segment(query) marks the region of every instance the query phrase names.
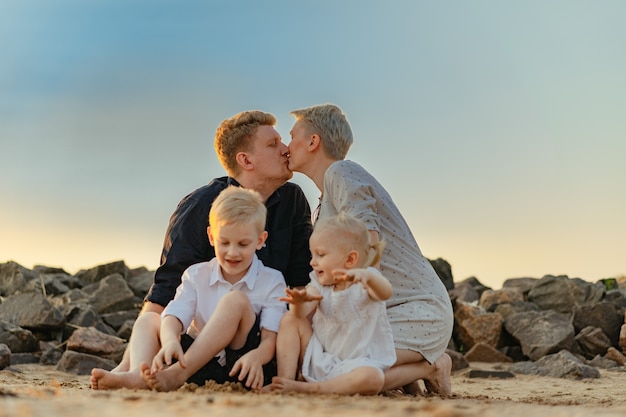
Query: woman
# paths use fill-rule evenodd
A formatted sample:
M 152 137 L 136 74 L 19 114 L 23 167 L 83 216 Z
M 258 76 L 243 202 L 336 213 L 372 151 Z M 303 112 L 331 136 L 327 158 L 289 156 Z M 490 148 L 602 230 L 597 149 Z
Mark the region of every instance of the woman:
M 334 105 L 327 104 L 291 111 L 296 120 L 291 130 L 291 141 L 289 145 L 289 169 L 305 174 L 314 182 L 321 193 L 320 204 L 314 214 L 317 218 L 325 218 L 345 212 L 363 221 L 367 226 L 373 242 L 384 239 L 386 244 L 379 268 L 384 276 L 388 278 L 393 287 L 393 295 L 387 302 L 387 312 L 393 331 L 397 359 L 395 363 L 385 374 L 384 390 L 400 388 L 412 393 L 420 392 L 416 381 L 422 379 L 429 392 L 445 395 L 451 394 L 450 372 L 452 363 L 445 351 L 452 333 L 453 315 L 451 303 L 445 287 L 426 258 L 422 254 L 404 218 L 388 193 L 380 183 L 362 167 L 354 162 L 344 159 L 353 141 L 351 128 L 342 110 Z

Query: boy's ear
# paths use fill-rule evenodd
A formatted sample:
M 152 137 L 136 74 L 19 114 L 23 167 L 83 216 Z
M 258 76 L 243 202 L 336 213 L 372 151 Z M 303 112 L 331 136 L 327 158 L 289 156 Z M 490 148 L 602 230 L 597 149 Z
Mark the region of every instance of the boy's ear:
M 355 267 L 358 261 L 359 255 L 357 251 L 353 250 L 348 253 L 348 254 L 346 258 L 345 265 L 346 268 L 351 268 Z
M 266 240 L 268 236 L 268 232 L 267 231 L 263 231 L 259 236 L 257 247 L 257 250 L 261 249 L 265 243 Z
M 253 168 L 253 165 L 249 158 L 248 154 L 245 152 L 238 152 L 236 156 L 236 160 L 239 165 L 245 170 L 249 170 Z
M 207 228 L 207 233 L 209 241 L 211 246 L 214 246 L 214 240 L 211 232 L 211 228 L 209 225 Z

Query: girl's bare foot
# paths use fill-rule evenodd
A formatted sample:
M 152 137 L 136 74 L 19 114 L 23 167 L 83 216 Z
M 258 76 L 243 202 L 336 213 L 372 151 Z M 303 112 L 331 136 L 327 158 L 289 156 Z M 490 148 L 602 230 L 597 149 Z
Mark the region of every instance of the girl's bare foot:
M 425 386 L 429 393 L 433 393 L 445 396 L 448 396 L 452 394 L 451 383 L 451 379 L 452 361 L 450 357 L 446 352 L 433 364 L 435 368 L 430 378 L 424 380 Z
M 268 386 L 270 391 L 291 392 L 315 392 L 317 384 L 300 381 L 297 381 L 290 379 L 276 376 L 272 378 L 272 383 Z
M 179 363 L 175 363 L 167 368 L 158 371 L 152 374 L 149 364 L 143 363 L 141 365 L 141 378 L 150 389 L 162 392 L 172 391 L 181 387 L 187 379 L 183 373 Z
M 141 377 L 140 373 L 132 372 L 113 372 L 98 368 L 94 368 L 91 372 L 90 383 L 93 390 L 108 390 L 124 388 L 135 389 L 148 389 L 148 387 Z

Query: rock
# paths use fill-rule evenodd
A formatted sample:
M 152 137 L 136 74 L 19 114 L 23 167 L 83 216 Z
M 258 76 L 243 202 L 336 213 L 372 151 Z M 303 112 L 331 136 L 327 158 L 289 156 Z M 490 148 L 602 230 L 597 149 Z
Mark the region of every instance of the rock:
M 101 356 L 105 356 L 110 355 L 116 352 L 124 345 L 124 341 L 120 338 L 103 333 L 92 327 L 82 328 L 76 330 L 67 341 L 67 349 L 78 352 Z
M 485 290 L 481 296 L 478 305 L 487 311 L 493 312 L 500 304 L 510 304 L 516 302 L 524 302 L 524 297 L 521 289 L 515 288 L 504 288 L 499 290 Z
M 11 355 L 12 353 L 10 349 L 6 344 L 2 343 L 0 343 L 0 370 L 1 370 L 11 365 Z
M 493 347 L 483 343 L 476 343 L 464 356 L 468 362 L 512 362 L 512 359 L 499 351 Z
M 28 330 L 6 321 L 0 321 L 0 343 L 6 345 L 12 353 L 34 352 L 39 350 L 39 342 L 32 332 Z
M 606 353 L 606 357 L 614 361 L 620 366 L 625 366 L 626 364 L 626 356 L 613 347 L 609 347 Z
M 545 356 L 534 362 L 519 362 L 512 365 L 509 370 L 515 373 L 554 377 L 559 378 L 579 379 L 590 378 L 600 378 L 599 370 L 585 364 L 578 358 L 568 351 L 563 350 L 557 353 Z
M 589 326 L 582 329 L 575 337 L 575 339 L 578 343 L 583 353 L 586 357 L 591 359 L 597 355 L 604 355 L 611 346 L 611 342 L 606 334 L 600 328 Z
M 620 329 L 620 331 L 618 345 L 622 353 L 626 353 L 626 324 L 623 324 Z
M 562 313 L 571 313 L 577 305 L 592 304 L 601 301 L 604 295 L 604 290 L 603 286 L 589 283 L 577 278 L 571 279 L 566 276 L 556 276 L 548 275 L 538 280 L 528 293 L 528 301 L 535 303 L 542 310 L 552 310 Z
M 86 270 L 79 271 L 76 275 L 79 278 L 86 284 L 92 284 L 98 282 L 104 278 L 117 273 L 125 279 L 129 276 L 129 270 L 124 261 L 120 260 L 106 264 L 99 265 Z
M 620 330 L 623 323 L 623 315 L 618 314 L 615 305 L 604 302 L 600 302 L 592 305 L 580 305 L 575 307 L 572 322 L 577 332 L 588 326 L 597 327 L 601 329 L 608 336 L 611 345 L 618 345 Z
M 140 311 L 139 309 L 135 309 L 131 310 L 119 311 L 118 312 L 102 314 L 101 317 L 104 322 L 112 328 L 117 331 L 126 323 L 129 321 L 134 321 L 137 317 Z
M 132 309 L 134 306 L 134 293 L 130 289 L 122 275 L 116 273 L 108 276 L 93 284 L 83 287 L 82 291 L 90 296 L 90 302 L 96 311 L 100 314 Z
M 471 349 L 476 343 L 483 343 L 496 348 L 500 340 L 502 328 L 502 318 L 499 314 L 486 312 L 480 308 L 459 302 L 456 302 L 457 307 L 454 313 L 455 322 L 454 326 L 458 342 L 467 350 Z
M 130 275 L 127 279 L 128 284 L 131 289 L 135 295 L 141 299 L 145 297 L 152 285 L 154 278 L 155 271 L 150 271 L 145 269 L 143 270 L 132 270 Z
M 431 265 L 440 279 L 443 283 L 447 290 L 453 289 L 455 285 L 450 264 L 445 260 L 441 258 L 437 258 L 436 260 L 429 260 Z
M 525 356 L 533 360 L 537 360 L 546 355 L 557 352 L 564 349 L 572 351 L 576 342 L 574 338 L 575 332 L 568 315 L 562 314 L 552 311 L 543 311 L 541 312 L 529 311 L 511 315 L 504 322 L 504 326 L 507 332 L 513 336 L 519 343 Z
M 540 311 L 537 305 L 533 303 L 529 302 L 521 301 L 513 301 L 515 302 L 500 304 L 496 307 L 494 312 L 498 313 L 502 316 L 505 321 L 507 317 L 513 314 L 530 311 L 534 311 L 538 312 Z
M 23 292 L 27 284 L 31 281 L 37 278 L 39 274 L 22 266 L 15 262 L 11 261 L 0 264 L 0 296 L 8 297 Z
M 70 350 L 66 350 L 57 364 L 56 369 L 60 371 L 82 375 L 90 375 L 92 368 L 101 368 L 107 370 L 112 370 L 116 365 L 116 363 L 110 360 L 98 357 L 98 356 L 77 352 Z
M 527 300 L 528 294 L 533 286 L 535 285 L 538 280 L 537 278 L 523 277 L 519 278 L 513 278 L 507 279 L 502 283 L 502 288 L 516 288 L 522 292 L 525 301 Z
M 446 350 L 446 352 L 450 357 L 452 361 L 452 371 L 455 372 L 469 367 L 469 363 L 468 362 L 463 355 L 459 352 L 451 350 Z
M 463 373 L 463 376 L 470 378 L 492 378 L 503 379 L 514 378 L 515 376 L 514 374 L 508 371 L 490 370 L 471 369 Z
M 32 331 L 46 331 L 52 329 L 61 329 L 65 321 L 63 316 L 60 311 L 51 304 L 42 294 L 36 293 L 25 293 L 11 296 L 4 301 L 0 306 L 0 320 L 7 321 Z

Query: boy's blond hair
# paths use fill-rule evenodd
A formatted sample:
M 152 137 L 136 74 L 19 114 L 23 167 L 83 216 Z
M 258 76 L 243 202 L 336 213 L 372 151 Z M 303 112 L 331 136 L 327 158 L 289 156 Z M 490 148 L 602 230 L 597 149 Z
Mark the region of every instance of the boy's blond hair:
M 290 114 L 294 115 L 298 121 L 305 121 L 308 126 L 308 134 L 318 134 L 325 150 L 329 157 L 339 160 L 343 160 L 353 142 L 353 137 L 351 128 L 346 116 L 338 106 L 331 104 L 324 104 L 291 111 Z
M 234 186 L 229 186 L 220 193 L 213 203 L 209 213 L 209 225 L 212 227 L 219 227 L 224 225 L 237 224 L 250 224 L 256 227 L 259 233 L 263 232 L 265 228 L 267 210 L 263 202 L 260 194 L 256 191 Z
M 372 245 L 369 232 L 363 222 L 346 213 L 343 212 L 338 215 L 318 220 L 315 224 L 313 233 L 328 229 L 332 231 L 334 240 L 345 246 L 348 251 L 355 250 L 359 255 L 359 264 L 362 266 L 375 266 L 380 260 L 385 245 L 385 241 L 380 241 Z
M 249 139 L 256 133 L 259 126 L 265 125 L 272 126 L 276 125 L 276 118 L 271 114 L 256 110 L 252 111 L 245 111 L 225 120 L 218 126 L 215 136 L 214 147 L 217 155 L 220 162 L 227 172 L 229 176 L 233 177 L 238 175 L 241 169 L 236 160 L 236 155 L 240 152 L 248 152 L 253 150 L 254 142 Z

